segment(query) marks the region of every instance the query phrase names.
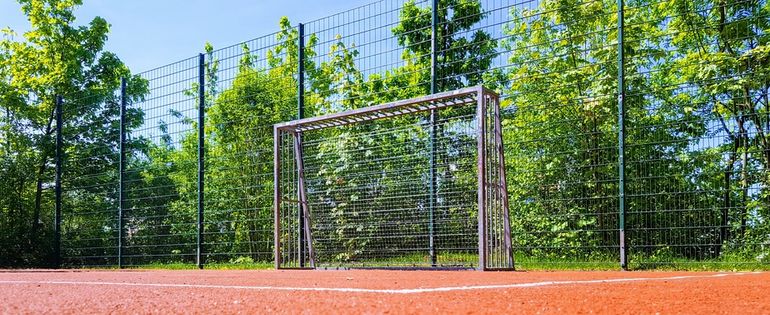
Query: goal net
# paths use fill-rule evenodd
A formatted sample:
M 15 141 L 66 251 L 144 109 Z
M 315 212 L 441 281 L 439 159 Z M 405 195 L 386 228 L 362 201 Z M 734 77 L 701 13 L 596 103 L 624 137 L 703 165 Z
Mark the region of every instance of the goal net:
M 479 86 L 274 125 L 274 190 L 275 268 L 474 268 L 482 270 L 513 268 L 513 262 L 498 94 Z

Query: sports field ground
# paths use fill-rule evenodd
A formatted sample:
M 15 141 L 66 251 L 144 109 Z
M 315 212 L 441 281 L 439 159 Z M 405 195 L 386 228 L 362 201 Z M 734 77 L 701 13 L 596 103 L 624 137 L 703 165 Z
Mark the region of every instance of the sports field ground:
M 409 271 L 361 270 L 307 271 L 293 270 L 203 270 L 92 270 L 31 270 L 0 272 L 0 314 L 40 314 L 125 313 L 138 314 L 207 313 L 292 313 L 325 314 L 349 313 L 492 314 L 530 313 L 573 314 L 597 313 L 608 314 L 770 314 L 770 272 L 593 272 L 571 271 L 544 272 Z

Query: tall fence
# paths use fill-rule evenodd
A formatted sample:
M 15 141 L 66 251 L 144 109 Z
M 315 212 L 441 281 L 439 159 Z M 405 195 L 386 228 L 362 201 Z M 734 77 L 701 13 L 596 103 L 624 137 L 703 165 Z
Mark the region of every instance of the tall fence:
M 154 264 L 269 264 L 273 261 L 272 174 L 272 124 L 480 84 L 499 91 L 503 99 L 503 123 L 513 244 L 517 267 L 649 267 L 718 265 L 766 266 L 770 259 L 770 119 L 770 33 L 770 9 L 766 0 L 708 1 L 601 0 L 537 1 L 384 0 L 296 26 L 283 18 L 278 32 L 230 47 L 206 50 L 201 55 L 123 79 L 123 89 L 90 95 L 65 95 L 57 106 L 62 118 L 58 125 L 60 181 L 56 182 L 61 263 L 66 266 L 132 266 Z M 430 210 L 440 209 L 446 193 L 441 175 L 432 172 L 424 187 L 430 194 Z

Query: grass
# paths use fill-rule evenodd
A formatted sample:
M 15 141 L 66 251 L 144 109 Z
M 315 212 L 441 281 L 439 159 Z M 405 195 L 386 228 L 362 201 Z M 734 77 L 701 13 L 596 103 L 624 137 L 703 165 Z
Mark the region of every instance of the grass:
M 770 263 L 757 261 L 745 260 L 712 259 L 704 260 L 689 260 L 681 258 L 672 258 L 663 260 L 631 260 L 629 264 L 630 269 L 635 270 L 649 270 L 672 271 L 770 271 Z
M 429 256 L 421 253 L 413 253 L 396 257 L 390 257 L 370 259 L 352 259 L 345 261 L 337 261 L 321 264 L 323 268 L 394 268 L 423 268 L 431 266 L 431 261 Z M 474 254 L 462 253 L 440 253 L 437 257 L 437 263 L 439 267 L 450 268 L 472 268 L 478 263 L 478 256 Z
M 527 257 L 529 258 L 517 258 L 515 264 L 516 270 L 525 271 L 566 270 L 589 271 L 605 271 L 620 270 L 619 262 L 603 261 L 572 261 L 565 259 L 556 260 L 550 259 L 549 260 Z
M 273 262 L 251 262 L 225 263 L 217 262 L 217 263 L 204 264 L 204 269 L 209 270 L 258 270 L 271 269 L 275 266 Z M 148 264 L 124 266 L 123 270 L 141 269 L 144 270 L 195 270 L 199 269 L 197 265 L 193 263 L 175 262 L 170 262 L 166 263 L 162 262 L 154 262 Z M 101 270 L 118 270 L 118 266 L 90 266 L 86 267 L 70 266 L 64 268 L 78 269 Z
M 204 265 L 204 269 L 209 270 L 257 270 L 272 269 L 274 266 L 273 262 L 249 262 L 247 263 L 212 263 Z M 146 269 L 179 270 L 191 270 L 198 269 L 198 265 L 191 263 L 151 263 L 153 264 L 135 266 L 129 267 L 133 269 Z
M 735 260 L 722 260 L 718 259 L 706 260 L 690 260 L 682 258 L 654 259 L 647 257 L 629 257 L 629 263 L 628 270 L 671 271 L 710 271 L 714 272 L 725 271 L 770 271 L 770 263 L 746 260 L 741 261 Z M 615 260 L 587 260 L 581 261 L 565 259 L 550 259 L 528 257 L 524 258 L 518 258 L 516 265 L 517 270 L 568 270 L 591 271 L 604 271 L 621 270 L 619 261 Z
M 761 261 L 736 255 L 727 255 L 719 258 L 700 260 L 681 258 L 659 253 L 659 255 L 630 255 L 628 270 L 689 271 L 770 271 L 770 261 L 765 260 Z M 519 252 L 514 255 L 516 269 L 524 271 L 547 270 L 606 271 L 621 270 L 617 255 L 606 253 L 595 254 L 591 257 L 576 258 L 572 257 L 546 257 L 531 255 Z M 354 260 L 347 262 L 320 264 L 324 268 L 333 268 L 342 267 L 352 268 L 403 267 L 407 268 L 420 267 L 430 267 L 430 261 L 428 255 L 416 254 L 412 254 L 397 257 L 363 260 Z M 245 256 L 226 262 L 218 262 L 206 264 L 203 269 L 212 270 L 257 270 L 272 269 L 275 264 L 271 261 L 255 262 Z M 477 267 L 478 255 L 465 253 L 441 253 L 438 257 L 439 267 Z M 126 269 L 185 270 L 194 270 L 199 268 L 194 263 L 172 262 L 157 262 L 144 265 L 130 266 Z M 109 270 L 118 268 L 109 267 L 87 268 Z

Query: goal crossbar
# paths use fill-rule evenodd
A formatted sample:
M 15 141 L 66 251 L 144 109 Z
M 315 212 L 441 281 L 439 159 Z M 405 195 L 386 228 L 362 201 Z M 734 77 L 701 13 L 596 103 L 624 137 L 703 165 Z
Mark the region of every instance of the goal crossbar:
M 302 119 L 277 124 L 273 127 L 279 130 L 294 132 L 300 132 L 347 125 L 379 119 L 388 118 L 449 107 L 468 104 L 476 101 L 479 95 L 492 95 L 499 97 L 496 93 L 482 86 L 476 86 L 409 99 L 371 106 L 320 116 Z

